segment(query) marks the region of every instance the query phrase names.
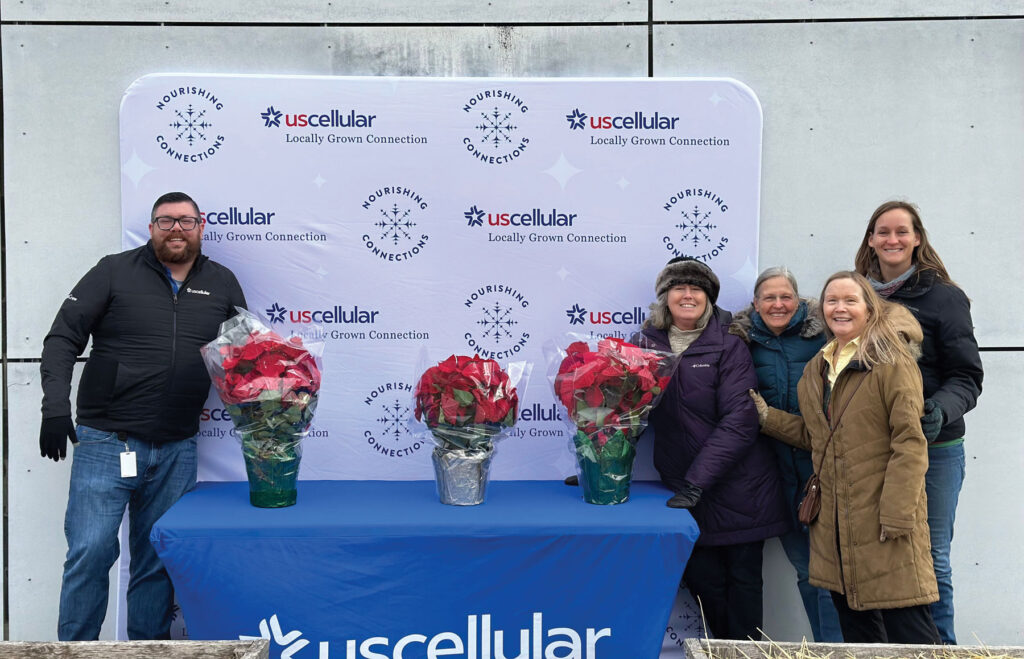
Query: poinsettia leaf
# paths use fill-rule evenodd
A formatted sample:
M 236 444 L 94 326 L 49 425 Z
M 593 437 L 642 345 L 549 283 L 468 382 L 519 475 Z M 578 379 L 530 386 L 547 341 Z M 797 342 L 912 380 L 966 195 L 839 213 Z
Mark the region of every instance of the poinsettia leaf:
M 472 392 L 459 389 L 453 389 L 452 394 L 460 406 L 467 406 L 474 402 L 474 397 Z

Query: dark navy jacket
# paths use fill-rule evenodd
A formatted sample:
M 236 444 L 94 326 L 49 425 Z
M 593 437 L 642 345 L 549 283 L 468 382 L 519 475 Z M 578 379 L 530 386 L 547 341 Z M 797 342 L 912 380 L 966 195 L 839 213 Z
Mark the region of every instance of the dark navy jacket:
M 735 315 L 730 332 L 749 342 L 749 348 L 754 364 L 759 390 L 769 406 L 800 415 L 797 393 L 797 385 L 807 363 L 825 344 L 824 323 L 816 313 L 811 313 L 806 300 L 801 300 L 795 314 L 784 331 L 778 336 L 768 328 L 759 314 L 751 307 Z M 814 469 L 810 452 L 767 437 L 762 437 L 774 450 L 792 523 L 798 524 L 796 512 L 803 495 L 803 488 Z
M 44 342 L 41 367 L 44 417 L 70 416 L 70 385 L 74 364 L 92 336 L 92 347 L 78 387 L 77 423 L 108 431 L 122 431 L 141 439 L 158 443 L 186 439 L 197 433 L 200 413 L 211 383 L 198 349 L 216 337 L 220 323 L 236 314 L 235 306 L 246 307 L 245 297 L 234 275 L 228 269 L 200 254 L 176 295 L 150 243 L 138 248 L 104 257 L 79 281 L 62 305 Z
M 757 387 L 752 361 L 746 346 L 740 339 L 727 333 L 728 315 L 716 308 L 702 334 L 682 355 L 662 400 L 650 415 L 651 425 L 655 431 L 654 462 L 663 482 L 677 490 L 685 479 L 704 490 L 700 501 L 692 511 L 701 533 L 697 545 L 726 545 L 757 541 L 779 535 L 790 529 L 774 458 L 767 442 L 760 440 L 756 410 L 747 392 Z M 671 351 L 667 331 L 647 327 L 642 333 L 650 347 Z
M 922 355 L 918 363 L 922 374 L 925 400 L 931 398 L 938 402 L 945 415 L 946 423 L 934 442 L 945 442 L 963 437 L 965 432 L 964 414 L 974 408 L 982 389 L 983 368 L 973 329 L 969 299 L 959 287 L 937 280 L 934 270 L 923 270 L 912 275 L 909 281 L 888 298 L 908 308 L 921 326 L 924 336 L 921 347 Z

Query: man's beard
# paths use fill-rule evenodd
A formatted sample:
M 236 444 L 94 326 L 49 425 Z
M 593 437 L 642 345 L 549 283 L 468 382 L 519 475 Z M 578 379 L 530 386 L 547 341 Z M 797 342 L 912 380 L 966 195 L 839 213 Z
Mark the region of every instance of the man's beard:
M 155 247 L 156 255 L 159 261 L 166 263 L 182 263 L 187 262 L 194 258 L 198 253 L 199 247 L 199 239 L 193 240 L 186 236 L 182 236 L 185 240 L 185 248 L 180 251 L 172 250 L 169 246 L 167 241 L 178 236 L 171 236 Z

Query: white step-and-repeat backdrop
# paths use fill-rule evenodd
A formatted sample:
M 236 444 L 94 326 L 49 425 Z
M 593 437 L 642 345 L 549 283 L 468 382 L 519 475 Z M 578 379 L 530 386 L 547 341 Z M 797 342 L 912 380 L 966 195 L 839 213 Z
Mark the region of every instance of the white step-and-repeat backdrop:
M 734 310 L 747 305 L 756 273 L 762 113 L 752 90 L 730 79 L 472 79 L 183 75 L 163 74 L 143 76 L 126 91 L 120 113 L 124 248 L 145 243 L 151 203 L 165 191 L 184 190 L 196 199 L 205 217 L 204 252 L 236 272 L 251 307 L 278 328 L 324 342 L 324 383 L 314 426 L 304 446 L 302 479 L 431 479 L 430 441 L 405 427 L 422 347 L 437 361 L 451 354 L 479 354 L 500 361 L 529 361 L 535 364 L 514 432 L 501 443 L 491 472 L 496 479 L 556 478 L 573 472 L 567 430 L 547 381 L 542 346 L 572 332 L 629 337 L 646 317 L 656 275 L 668 259 L 685 254 L 706 261 L 723 281 L 719 305 Z M 243 462 L 222 403 L 211 393 L 202 421 L 200 480 L 244 480 Z
M 145 243 L 151 203 L 164 192 L 182 190 L 197 199 L 205 219 L 203 251 L 237 273 L 251 308 L 281 330 L 324 342 L 324 382 L 314 427 L 304 445 L 302 479 L 431 479 L 430 441 L 406 427 L 423 348 L 435 361 L 459 353 L 534 363 L 517 426 L 500 445 L 491 472 L 496 479 L 556 479 L 574 471 L 567 430 L 546 376 L 543 347 L 572 333 L 628 338 L 646 318 L 656 276 L 667 260 L 684 254 L 706 261 L 723 281 L 719 305 L 734 310 L 747 305 L 757 270 L 762 117 L 758 100 L 747 86 L 730 79 L 462 79 L 247 76 L 158 74 L 142 77 L 127 90 L 120 113 L 123 242 L 125 249 Z M 212 392 L 201 425 L 199 480 L 245 480 L 243 461 L 223 406 Z M 700 611 L 682 588 L 666 630 L 663 657 L 682 656 L 682 638 L 701 635 Z M 657 478 L 649 462 L 639 461 L 637 477 Z M 119 607 L 119 638 L 124 638 L 124 609 Z

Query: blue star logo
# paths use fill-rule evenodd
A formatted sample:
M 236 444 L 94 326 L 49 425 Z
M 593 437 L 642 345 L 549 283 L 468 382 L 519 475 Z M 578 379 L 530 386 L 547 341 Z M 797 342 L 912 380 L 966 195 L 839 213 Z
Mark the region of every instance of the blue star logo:
M 463 214 L 468 221 L 468 226 L 482 226 L 483 223 L 484 211 L 478 209 L 476 205 L 474 205 L 468 211 Z
M 577 324 L 581 325 L 584 324 L 584 317 L 586 313 L 586 309 L 582 307 L 578 304 L 574 304 L 572 308 L 566 310 L 566 314 L 570 320 L 570 324 L 576 325 Z
M 271 323 L 279 323 L 284 322 L 286 312 L 286 308 L 281 307 L 276 301 L 272 307 L 266 309 L 265 311 L 268 316 Z
M 571 129 L 584 129 L 587 116 L 584 112 L 583 114 L 577 107 L 571 114 L 566 115 L 566 118 L 569 122 Z
M 273 106 L 269 106 L 265 112 L 261 113 L 261 117 L 265 123 L 265 127 L 279 127 L 282 113 L 274 108 Z

